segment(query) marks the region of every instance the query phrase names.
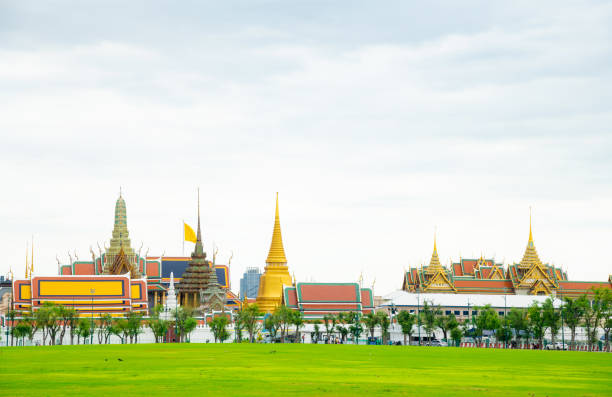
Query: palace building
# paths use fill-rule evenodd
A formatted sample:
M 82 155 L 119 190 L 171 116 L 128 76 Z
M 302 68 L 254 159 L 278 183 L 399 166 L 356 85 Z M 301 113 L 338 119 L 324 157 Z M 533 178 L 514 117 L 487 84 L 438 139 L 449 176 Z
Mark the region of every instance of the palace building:
M 606 282 L 572 281 L 568 279 L 567 273 L 552 265 L 542 263 L 535 248 L 530 220 L 528 243 L 521 261 L 506 267 L 492 259 L 462 259 L 457 263 L 452 263 L 449 269 L 441 264 L 438 255 L 435 236 L 433 252 L 429 265 L 418 268 L 410 268 L 404 275 L 402 290 L 409 292 L 429 293 L 525 295 L 579 296 L 589 292 L 593 288 L 607 287 L 612 289 L 612 277 Z

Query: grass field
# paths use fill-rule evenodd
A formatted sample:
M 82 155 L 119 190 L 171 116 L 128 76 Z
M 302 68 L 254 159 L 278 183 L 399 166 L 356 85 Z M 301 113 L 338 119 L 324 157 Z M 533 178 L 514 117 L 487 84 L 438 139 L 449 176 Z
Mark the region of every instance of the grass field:
M 245 396 L 286 394 L 291 395 L 389 395 L 448 396 L 452 395 L 557 396 L 593 396 L 612 395 L 612 354 L 579 352 L 533 351 L 428 347 L 328 345 L 170 344 L 142 345 L 112 345 L 0 348 L 0 396 L 18 396 L 77 395 L 81 396 L 186 395 L 220 394 Z

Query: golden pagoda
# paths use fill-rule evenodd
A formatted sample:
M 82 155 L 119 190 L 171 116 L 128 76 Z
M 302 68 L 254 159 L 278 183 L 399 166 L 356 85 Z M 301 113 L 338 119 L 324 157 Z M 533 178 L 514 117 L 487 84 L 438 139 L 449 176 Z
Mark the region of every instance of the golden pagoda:
M 426 270 L 425 270 L 427 274 L 434 274 L 441 270 L 444 270 L 439 260 L 439 257 L 437 251 L 436 237 L 434 233 L 434 244 L 432 256 L 430 260 L 429 266 L 427 266 Z
M 287 261 L 284 250 L 279 217 L 278 194 L 277 192 L 275 219 L 271 244 L 264 272 L 260 279 L 258 294 L 256 301 L 261 311 L 270 313 L 281 304 L 283 291 L 283 286 L 292 286 L 292 280 L 288 270 Z

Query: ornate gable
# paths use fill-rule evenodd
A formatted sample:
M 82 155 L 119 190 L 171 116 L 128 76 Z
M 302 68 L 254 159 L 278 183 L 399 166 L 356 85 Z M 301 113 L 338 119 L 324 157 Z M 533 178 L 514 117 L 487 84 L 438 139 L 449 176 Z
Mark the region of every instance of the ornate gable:
M 431 290 L 440 291 L 456 291 L 456 290 L 453 284 L 447 276 L 444 270 L 441 270 L 432 276 L 424 287 L 424 291 L 433 291 Z

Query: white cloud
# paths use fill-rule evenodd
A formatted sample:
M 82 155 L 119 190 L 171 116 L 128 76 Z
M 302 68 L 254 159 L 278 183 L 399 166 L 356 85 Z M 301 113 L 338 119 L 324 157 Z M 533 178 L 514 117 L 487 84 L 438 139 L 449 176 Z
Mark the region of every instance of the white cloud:
M 5 35 L 17 41 L 0 49 L 0 163 L 6 193 L 0 196 L 0 237 L 8 246 L 0 272 L 22 265 L 25 240 L 35 233 L 39 271 L 54 272 L 56 255 L 75 248 L 85 257 L 89 246 L 110 237 L 113 209 L 119 185 L 123 185 L 128 207 L 128 224 L 136 247 L 143 241 L 155 253 L 180 254 L 180 219 L 195 220 L 195 186 L 201 186 L 204 231 L 209 247 L 214 239 L 224 259 L 234 250 L 233 284 L 246 266 L 263 265 L 272 228 L 273 192 L 281 191 L 281 216 L 289 264 L 299 279 L 356 280 L 362 270 L 381 293 L 400 286 L 403 268 L 429 261 L 434 226 L 438 227 L 441 259 L 484 254 L 509 262 L 520 260 L 527 237 L 527 210 L 533 205 L 536 243 L 543 260 L 565 266 L 573 279 L 605 279 L 611 268 L 604 249 L 611 236 L 612 219 L 605 211 L 612 201 L 610 111 L 609 5 L 558 7 L 556 14 L 518 7 L 507 12 L 514 20 L 487 24 L 469 31 L 443 27 L 421 40 L 397 37 L 390 41 L 378 38 L 385 26 L 350 41 L 344 35 L 342 23 L 315 21 L 288 26 L 275 19 L 259 24 L 239 18 L 234 26 L 191 25 L 187 11 L 172 16 L 170 24 L 130 30 L 119 22 L 108 33 L 86 28 L 81 36 L 42 37 L 31 26 Z M 304 37 L 304 32 L 321 32 L 325 36 Z

